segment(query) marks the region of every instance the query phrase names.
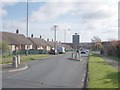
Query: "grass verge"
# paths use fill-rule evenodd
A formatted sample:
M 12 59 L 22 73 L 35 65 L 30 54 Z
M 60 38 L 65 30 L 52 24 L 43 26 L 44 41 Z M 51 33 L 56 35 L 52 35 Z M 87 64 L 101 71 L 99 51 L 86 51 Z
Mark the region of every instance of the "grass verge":
M 47 57 L 49 56 L 46 54 L 38 54 L 36 55 L 31 55 L 25 56 L 27 55 L 22 55 L 20 56 L 21 62 L 31 61 L 37 59 Z M 8 57 L 10 58 L 2 58 L 2 62 L 1 60 L 0 63 L 5 64 L 13 62 L 12 61 L 12 57 Z
M 89 77 L 88 84 L 88 88 L 118 88 L 118 70 L 107 64 L 105 62 L 103 59 L 103 58 L 100 57 L 95 55 L 91 55 L 89 58 Z

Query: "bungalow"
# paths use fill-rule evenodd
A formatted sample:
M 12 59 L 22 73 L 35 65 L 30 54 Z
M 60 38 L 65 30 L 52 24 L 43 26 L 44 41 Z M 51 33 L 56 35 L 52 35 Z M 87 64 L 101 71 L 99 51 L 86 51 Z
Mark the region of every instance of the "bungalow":
M 56 42 L 56 47 L 65 47 L 66 50 L 71 50 L 72 49 L 70 45 L 63 44 L 59 42 L 60 43 Z M 54 41 L 53 40 L 51 41 L 50 42 L 48 38 L 46 42 L 50 47 L 50 48 L 54 48 Z
M 52 38 L 52 42 L 51 40 L 50 42 L 48 38 L 46 42 L 49 47 L 50 45 L 50 49 L 55 47 L 56 44 L 56 47 L 63 47 L 63 45 L 62 44 L 57 42 L 55 43 Z
M 33 49 L 38 50 L 45 50 L 49 51 L 50 50 L 50 46 L 48 45 L 47 44 L 45 40 L 41 38 L 41 35 L 40 38 L 33 38 L 33 35 L 30 39 L 30 37 L 28 38 L 33 44 Z
M 19 50 L 23 50 L 27 49 L 27 45 L 28 45 L 28 49 L 32 49 L 32 42 L 28 39 L 22 34 L 19 34 L 17 30 L 16 33 L 6 32 L 0 32 L 1 34 L 0 35 L 2 35 L 2 41 L 4 41 L 8 43 L 9 45 L 9 50 L 12 51 Z
M 72 47 L 71 46 L 66 44 L 62 44 L 63 46 L 63 48 L 64 46 L 67 51 L 72 50 Z
M 50 51 L 53 47 L 54 49 L 54 44 L 53 40 L 51 41 L 50 42 L 48 38 L 46 42 L 46 44 L 50 47 Z

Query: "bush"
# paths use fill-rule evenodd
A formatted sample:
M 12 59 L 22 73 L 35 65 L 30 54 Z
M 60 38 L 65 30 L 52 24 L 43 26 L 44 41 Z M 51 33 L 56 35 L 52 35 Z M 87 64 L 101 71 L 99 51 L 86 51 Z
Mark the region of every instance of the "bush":
M 113 40 L 115 41 L 111 41 L 109 46 L 107 50 L 107 54 L 109 55 L 120 56 L 120 41 L 117 41 Z

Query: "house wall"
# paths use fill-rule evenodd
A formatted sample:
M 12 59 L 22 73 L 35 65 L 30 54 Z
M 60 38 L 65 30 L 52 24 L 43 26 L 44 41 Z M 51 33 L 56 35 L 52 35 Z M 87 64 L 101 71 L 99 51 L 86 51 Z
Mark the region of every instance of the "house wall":
M 35 46 L 31 45 L 28 45 L 28 49 L 35 49 Z M 27 45 L 24 45 L 23 49 L 25 49 L 23 50 L 27 49 Z
M 33 45 L 28 45 L 28 49 L 33 49 Z
M 20 50 L 21 49 L 21 45 L 15 45 L 15 50 Z
M 20 51 L 21 50 L 25 50 L 25 45 L 21 45 Z
M 15 45 L 10 45 L 8 46 L 9 50 L 14 51 L 15 49 Z
M 27 49 L 27 45 L 25 45 L 25 49 Z
M 43 48 L 43 46 L 37 46 L 37 50 L 42 50 Z
M 9 50 L 13 51 L 22 49 L 21 48 L 21 45 L 10 45 L 8 46 Z
M 46 50 L 49 51 L 51 50 L 51 47 L 50 46 L 46 46 Z
M 37 50 L 37 46 L 36 45 L 32 45 L 32 49 L 33 49 Z

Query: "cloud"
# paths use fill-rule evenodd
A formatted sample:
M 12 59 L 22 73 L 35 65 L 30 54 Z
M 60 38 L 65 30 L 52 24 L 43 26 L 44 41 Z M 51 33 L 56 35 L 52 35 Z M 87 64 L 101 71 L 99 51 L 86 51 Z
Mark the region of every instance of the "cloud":
M 30 18 L 31 18 L 31 21 L 45 21 L 55 19 L 62 15 L 66 14 L 64 13 L 69 13 L 72 9 L 73 8 L 73 4 L 71 3 L 56 2 L 51 2 L 47 3 L 41 7 L 36 11 L 35 10 Z
M 90 21 L 93 20 L 91 21 L 95 20 L 95 22 L 99 20 L 99 22 L 102 21 L 104 22 L 105 20 L 115 18 L 117 17 L 117 11 L 118 13 L 117 6 L 112 6 L 111 4 L 105 3 L 100 3 L 96 2 L 98 3 L 92 2 L 87 3 L 85 2 L 48 2 L 46 3 L 42 6 L 40 6 L 38 10 L 34 11 L 30 17 L 30 21 L 40 22 L 41 21 L 45 21 L 54 20 L 58 18 L 63 15 L 63 16 L 69 14 L 69 15 L 73 15 L 74 17 L 78 16 L 76 17 L 81 17 L 82 19 L 82 21 L 86 22 L 90 20 Z
M 22 33 L 26 32 L 26 23 L 21 21 L 10 21 L 6 20 L 8 21 L 3 21 L 2 24 L 2 31 L 7 31 L 11 30 L 13 32 L 17 29 L 19 29 Z
M 7 10 L 4 8 L 7 6 L 11 6 L 16 4 L 17 2 L 18 4 L 18 0 L 1 0 L 0 7 L 0 16 L 5 16 L 7 14 Z
M 9 5 L 10 6 L 15 4 L 19 2 L 18 0 L 2 0 L 1 3 L 2 1 L 2 5 L 3 7 Z
M 101 39 L 105 40 L 108 38 L 113 37 L 116 35 L 117 28 L 117 16 L 118 14 L 117 9 L 117 5 L 109 3 L 105 3 L 87 2 L 65 2 L 46 2 L 45 4 L 41 6 L 35 11 L 34 10 L 32 14 L 29 18 L 30 20 L 29 30 L 29 34 L 34 34 L 34 36 L 38 36 L 41 35 L 45 38 L 50 38 L 50 39 L 54 38 L 54 31 L 50 28 L 55 24 L 57 24 L 59 27 L 60 31 L 57 32 L 57 40 L 61 41 L 65 39 L 63 39 L 64 31 L 62 30 L 70 28 L 71 29 L 69 34 L 67 34 L 66 39 L 68 41 L 70 41 L 71 36 L 76 32 L 77 32 L 82 35 L 81 40 L 84 41 L 90 41 L 91 39 L 94 35 L 97 36 L 101 37 Z M 20 29 L 25 35 L 26 31 L 26 23 L 25 23 L 21 21 L 9 21 L 9 23 L 4 23 L 3 27 L 5 28 L 3 29 L 9 30 L 10 28 L 13 30 Z M 71 21 L 72 22 L 67 21 L 66 19 L 62 21 L 63 20 L 59 21 L 60 19 L 61 16 L 67 16 L 65 15 L 72 16 L 73 18 L 69 18 Z M 71 20 L 74 20 L 74 18 L 79 17 L 81 17 L 77 19 L 77 22 Z M 57 19 L 58 21 L 56 21 Z M 110 27 L 111 26 L 113 27 Z M 115 37 L 116 38 L 117 36 Z
M 113 36 L 118 32 L 116 32 L 117 30 L 117 6 L 112 5 L 104 3 L 75 3 L 77 2 L 71 3 L 66 3 L 64 2 L 60 3 L 55 2 L 51 2 L 47 3 L 41 7 L 36 11 L 35 10 L 30 18 L 34 21 L 31 23 L 40 22 L 38 26 L 38 27 L 33 23 L 32 29 L 35 29 L 38 33 L 40 29 L 38 31 L 37 27 L 38 28 L 41 28 L 49 32 L 49 28 L 51 28 L 53 24 L 57 24 L 61 30 L 62 31 L 57 31 L 59 32 L 58 37 L 59 42 L 62 38 L 63 39 L 64 32 L 63 29 L 67 29 L 67 27 L 70 27 L 71 30 L 69 35 L 67 39 L 68 40 L 72 37 L 70 36 L 76 32 L 80 33 L 82 36 L 82 41 L 86 41 L 91 40 L 92 36 L 96 35 L 100 37 L 104 40 L 110 37 L 110 35 Z M 78 21 L 80 22 L 69 22 L 65 21 L 59 22 L 59 19 L 55 23 L 55 19 L 59 18 L 61 15 L 67 15 L 65 14 L 73 15 L 71 16 L 77 17 L 81 17 L 81 21 L 79 18 Z M 51 38 L 53 37 L 51 33 L 51 36 L 47 37 L 43 31 L 43 37 Z M 48 22 L 50 21 L 49 25 L 47 25 L 45 24 Z M 47 22 L 45 23 L 43 25 L 42 23 L 43 22 Z M 43 28 L 45 27 L 50 27 L 48 28 Z M 71 20 L 73 19 L 71 18 L 70 18 Z M 34 32 L 32 30 L 30 31 Z M 114 33 L 114 34 L 112 33 L 113 31 Z M 117 37 L 116 35 L 115 39 Z M 85 33 L 85 37 L 84 35 Z M 111 26 L 113 27 L 110 27 Z M 87 36 L 89 37 L 86 37 Z
M 103 19 L 110 18 L 116 15 L 117 11 L 117 7 L 115 7 L 107 3 L 76 3 L 79 5 L 76 5 L 75 9 L 74 7 L 73 15 L 77 15 L 82 17 L 82 19 L 87 19 L 87 20 L 91 19 L 94 20 Z
M 4 9 L 0 8 L 0 16 L 5 16 L 7 13 L 8 12 Z

